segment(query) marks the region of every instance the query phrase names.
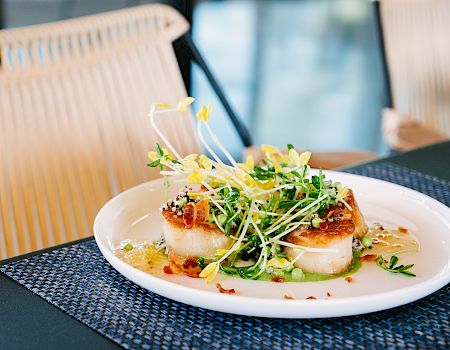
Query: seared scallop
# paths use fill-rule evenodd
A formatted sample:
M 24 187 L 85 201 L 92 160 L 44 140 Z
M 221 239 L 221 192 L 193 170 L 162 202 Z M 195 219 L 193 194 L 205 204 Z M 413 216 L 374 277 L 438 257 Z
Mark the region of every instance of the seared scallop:
M 285 250 L 291 258 L 296 259 L 294 265 L 306 272 L 331 275 L 345 272 L 352 262 L 352 246 L 353 234 L 355 227 L 351 220 L 345 220 L 343 221 L 336 221 L 324 223 L 321 228 L 313 228 L 304 230 L 298 229 L 290 233 L 285 239 L 288 243 L 314 248 L 321 248 L 330 249 L 330 252 L 308 252 L 304 253 L 301 249 L 286 247 Z M 302 257 L 297 256 L 303 253 Z
M 211 224 L 206 222 L 198 223 L 187 229 L 182 217 L 178 216 L 172 212 L 167 210 L 162 212 L 164 218 L 163 227 L 165 241 L 169 251 L 174 251 L 178 256 L 187 257 L 214 256 L 217 249 L 227 249 L 233 244 L 233 240 L 225 235 L 215 224 Z
M 290 247 L 284 248 L 289 256 L 294 259 L 298 258 L 293 265 L 300 268 L 307 272 L 325 274 L 337 274 L 345 272 L 352 262 L 353 253 L 352 248 L 353 237 L 359 238 L 363 236 L 367 233 L 368 229 L 363 216 L 360 211 L 352 191 L 349 190 L 345 200 L 352 210 L 351 210 L 341 203 L 329 207 L 326 214 L 321 217 L 322 221 L 319 228 L 298 229 L 289 234 L 285 239 L 289 243 L 314 248 L 325 248 L 331 250 L 328 252 L 308 252 L 299 257 L 297 256 L 303 252 L 298 249 Z

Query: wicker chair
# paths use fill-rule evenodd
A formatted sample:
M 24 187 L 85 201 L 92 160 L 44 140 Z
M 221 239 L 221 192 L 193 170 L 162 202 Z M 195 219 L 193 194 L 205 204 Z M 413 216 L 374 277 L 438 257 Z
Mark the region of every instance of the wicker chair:
M 146 167 L 146 154 L 158 141 L 146 118 L 150 103 L 155 101 L 174 102 L 185 96 L 186 92 L 172 45 L 173 41 L 188 30 L 188 23 L 172 8 L 161 5 L 149 5 L 50 24 L 0 31 L 0 259 L 35 250 L 90 235 L 95 214 L 108 199 L 119 192 L 157 176 L 156 172 Z M 161 121 L 162 128 L 170 135 L 176 147 L 186 153 L 198 153 L 200 147 L 191 135 L 194 131 L 189 111 L 187 116 L 172 115 Z
M 180 37 L 184 47 L 203 70 L 223 105 L 248 152 L 254 152 L 249 134 L 234 112 L 187 32 L 189 27 L 185 19 L 170 7 L 152 4 L 118 11 L 48 24 L 0 31 L 0 259 L 32 251 L 90 235 L 94 217 L 102 205 L 117 193 L 159 175 L 145 166 L 147 151 L 153 148 L 158 139 L 149 126 L 146 117 L 150 103 L 155 101 L 174 102 L 187 95 L 171 42 Z M 194 137 L 190 111 L 187 116 L 171 115 L 161 122 L 161 128 L 169 135 L 175 147 L 185 153 L 198 153 L 200 149 Z M 317 153 L 312 160 L 314 166 L 328 168 L 375 158 L 373 154 L 362 152 Z
M 381 38 L 385 40 L 382 48 L 384 62 L 387 67 L 387 81 L 391 99 L 391 108 L 384 109 L 382 124 L 383 134 L 390 147 L 395 150 L 402 151 L 450 139 L 450 47 L 448 43 L 448 33 L 450 33 L 450 2 L 446 0 L 383 0 L 374 2 L 376 17 L 380 30 Z

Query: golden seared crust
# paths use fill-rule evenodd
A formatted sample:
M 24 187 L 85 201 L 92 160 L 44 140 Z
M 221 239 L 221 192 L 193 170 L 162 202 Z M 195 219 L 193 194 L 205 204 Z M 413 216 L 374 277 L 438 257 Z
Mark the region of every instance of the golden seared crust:
M 185 225 L 183 221 L 183 217 L 175 214 L 171 211 L 169 210 L 165 210 L 161 212 L 163 216 L 166 221 L 175 228 L 182 230 L 187 230 L 189 229 L 185 227 Z M 218 227 L 214 224 L 206 223 L 207 222 L 204 223 L 196 224 L 196 227 L 201 227 L 205 232 L 222 233 Z
M 344 221 L 339 221 L 327 222 L 322 225 L 322 228 L 312 228 L 304 230 L 298 229 L 287 235 L 285 239 L 288 243 L 312 247 L 326 247 L 334 241 L 339 239 L 343 239 L 353 235 L 355 226 L 351 220 L 346 220 Z
M 355 198 L 352 191 L 350 189 L 349 194 L 346 198 L 347 203 L 351 206 L 352 210 L 352 219 L 354 223 L 355 227 L 354 236 L 358 238 L 360 238 L 364 236 L 368 231 L 368 227 L 362 214 L 359 208 Z

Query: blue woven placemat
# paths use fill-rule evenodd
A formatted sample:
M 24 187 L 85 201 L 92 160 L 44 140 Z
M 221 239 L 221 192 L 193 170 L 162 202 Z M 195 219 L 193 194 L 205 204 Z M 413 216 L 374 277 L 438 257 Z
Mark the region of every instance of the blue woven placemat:
M 0 270 L 33 292 L 108 338 L 126 348 L 163 349 L 177 348 L 186 349 L 198 348 L 229 349 L 289 349 L 293 348 L 314 349 L 327 347 L 334 349 L 402 349 L 407 348 L 428 349 L 450 349 L 449 301 L 450 291 L 449 285 L 425 298 L 411 304 L 384 311 L 366 315 L 328 319 L 293 320 L 269 319 L 239 316 L 210 311 L 178 303 L 147 291 L 130 282 L 118 273 L 104 260 L 94 241 L 89 241 L 51 251 L 1 266 Z M 450 183 L 445 181 L 385 162 L 380 164 L 368 165 L 349 171 L 351 172 L 382 179 L 410 187 L 433 197 L 450 206 Z

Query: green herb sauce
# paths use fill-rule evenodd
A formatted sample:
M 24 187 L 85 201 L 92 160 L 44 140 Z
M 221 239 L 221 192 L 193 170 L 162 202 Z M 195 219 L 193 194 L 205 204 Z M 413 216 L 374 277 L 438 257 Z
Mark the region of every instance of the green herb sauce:
M 360 257 L 360 254 L 354 253 L 353 256 L 353 260 L 351 265 L 347 271 L 343 273 L 334 275 L 319 274 L 313 273 L 304 272 L 304 277 L 300 280 L 294 280 L 291 276 L 291 272 L 284 272 L 284 278 L 284 282 L 316 282 L 328 280 L 345 277 L 351 275 L 355 273 L 360 269 L 362 265 Z M 272 281 L 273 278 L 277 277 L 277 275 L 271 274 L 264 272 L 255 280 L 268 281 Z M 233 274 L 223 273 L 229 276 Z M 240 278 L 239 276 L 233 275 L 235 276 Z

